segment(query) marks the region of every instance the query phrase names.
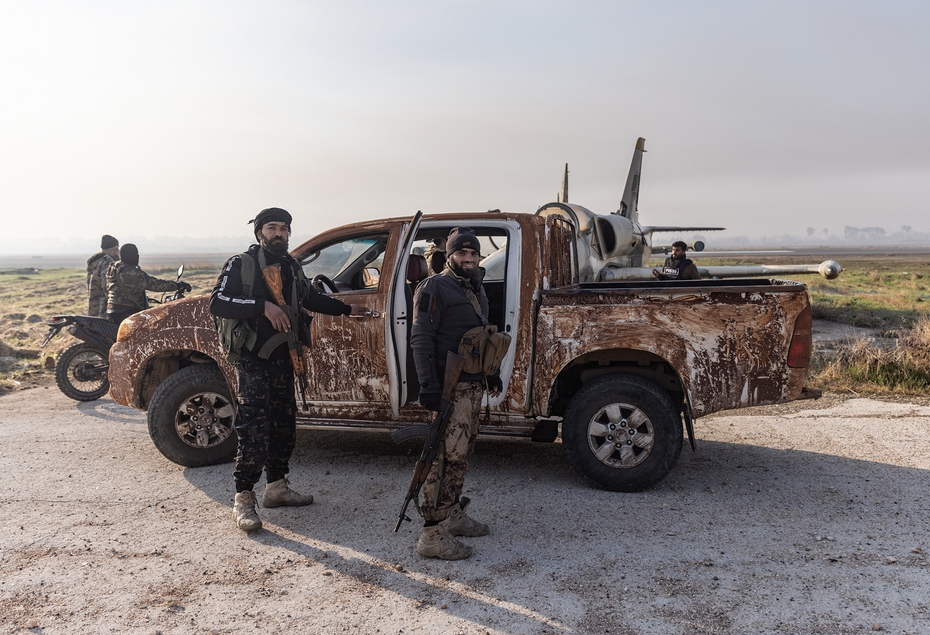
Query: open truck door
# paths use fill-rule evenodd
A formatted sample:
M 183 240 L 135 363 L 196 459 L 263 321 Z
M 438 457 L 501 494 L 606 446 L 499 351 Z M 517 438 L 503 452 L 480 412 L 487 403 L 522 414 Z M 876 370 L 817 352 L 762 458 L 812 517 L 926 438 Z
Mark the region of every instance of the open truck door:
M 389 385 L 389 397 L 393 416 L 398 417 L 400 408 L 407 403 L 410 392 L 409 382 L 411 373 L 408 364 L 409 339 L 412 327 L 413 312 L 412 305 L 412 290 L 407 282 L 408 262 L 414 240 L 422 218 L 422 212 L 418 211 L 402 232 L 400 243 L 388 293 L 385 324 L 385 339 Z

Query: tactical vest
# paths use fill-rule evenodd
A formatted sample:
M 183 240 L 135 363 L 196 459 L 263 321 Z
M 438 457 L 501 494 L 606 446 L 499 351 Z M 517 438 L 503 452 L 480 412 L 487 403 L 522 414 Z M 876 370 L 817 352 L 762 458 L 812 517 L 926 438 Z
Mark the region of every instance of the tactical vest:
M 213 316 L 220 344 L 226 354 L 226 358 L 229 363 L 234 363 L 240 359 L 243 351 L 252 351 L 257 343 L 257 334 L 246 319 L 238 319 Z M 255 282 L 257 265 L 255 257 L 247 253 L 240 253 L 239 257 L 242 264 L 240 272 L 243 296 L 251 296 Z M 306 278 L 302 268 L 297 266 L 296 282 L 292 302 L 297 303 L 299 312 L 300 299 L 299 294 Z M 266 354 L 270 354 L 273 349 L 269 349 Z M 303 335 L 308 338 L 309 333 Z M 263 357 L 268 355 L 259 355 Z

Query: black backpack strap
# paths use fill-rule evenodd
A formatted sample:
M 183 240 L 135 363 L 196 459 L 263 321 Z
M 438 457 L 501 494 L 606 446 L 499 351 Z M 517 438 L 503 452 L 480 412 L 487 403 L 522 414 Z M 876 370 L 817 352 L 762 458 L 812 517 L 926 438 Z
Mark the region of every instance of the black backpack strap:
M 242 295 L 247 297 L 251 296 L 255 280 L 255 258 L 247 253 L 241 253 L 239 256 L 242 262 L 241 273 L 242 291 Z

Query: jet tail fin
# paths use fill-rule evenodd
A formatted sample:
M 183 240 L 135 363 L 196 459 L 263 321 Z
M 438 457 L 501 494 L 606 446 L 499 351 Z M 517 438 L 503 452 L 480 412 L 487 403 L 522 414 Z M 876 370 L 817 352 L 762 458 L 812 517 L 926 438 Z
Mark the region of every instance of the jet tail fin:
M 619 209 L 613 213 L 627 218 L 635 222 L 638 221 L 638 202 L 642 164 L 642 156 L 645 151 L 644 146 L 645 138 L 638 138 L 633 155 L 629 172 L 625 186 Z

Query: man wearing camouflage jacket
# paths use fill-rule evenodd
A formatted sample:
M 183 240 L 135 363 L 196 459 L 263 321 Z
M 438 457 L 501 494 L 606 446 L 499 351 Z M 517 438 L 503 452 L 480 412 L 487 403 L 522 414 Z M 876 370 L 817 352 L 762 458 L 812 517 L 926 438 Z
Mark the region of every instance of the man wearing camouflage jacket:
M 107 299 L 106 274 L 110 266 L 120 258 L 118 240 L 109 235 L 103 235 L 101 241 L 101 251 L 90 257 L 87 262 L 87 279 L 88 301 L 87 315 L 96 317 L 107 318 Z
M 133 244 L 128 243 L 120 249 L 121 260 L 111 265 L 106 274 L 108 295 L 107 306 L 107 317 L 112 321 L 118 323 L 133 314 L 149 307 L 146 290 L 163 292 L 172 291 L 190 291 L 191 287 L 188 283 L 154 278 L 138 267 L 139 255 L 137 247 Z

